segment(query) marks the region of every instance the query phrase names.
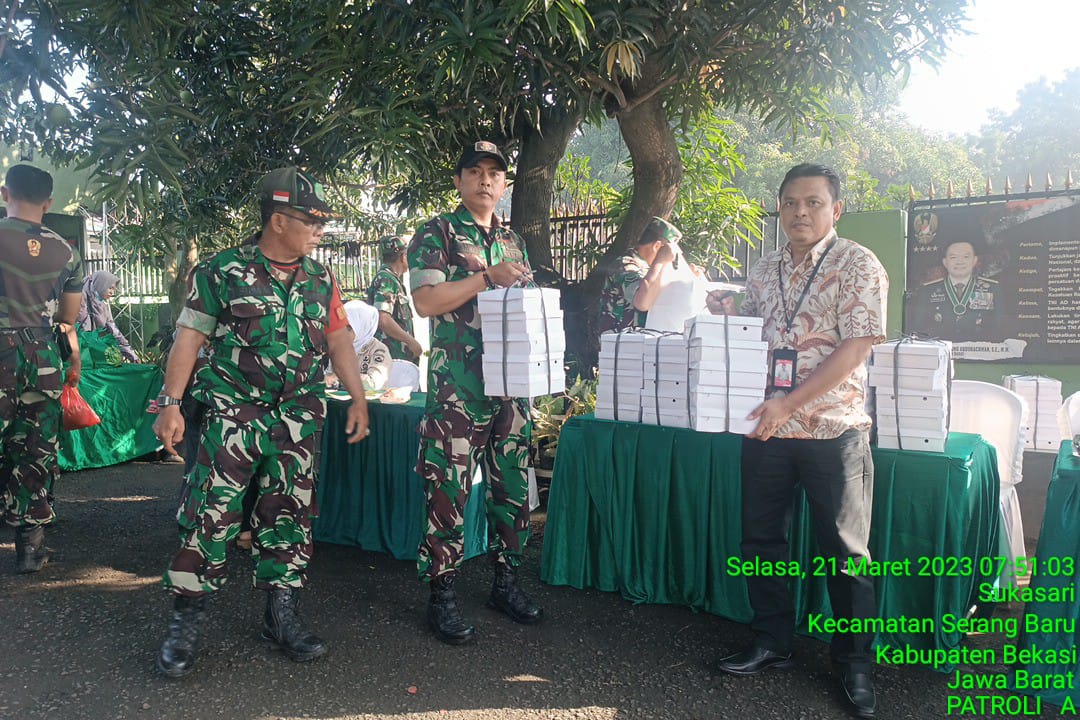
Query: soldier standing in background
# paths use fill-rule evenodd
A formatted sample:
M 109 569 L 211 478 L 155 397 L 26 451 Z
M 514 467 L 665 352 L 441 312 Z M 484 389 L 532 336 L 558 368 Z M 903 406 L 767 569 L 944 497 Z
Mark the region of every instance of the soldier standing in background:
M 439 639 L 451 645 L 473 641 L 475 629 L 465 622 L 457 603 L 455 580 L 463 555 L 463 516 L 475 469 L 482 458 L 486 469 L 490 559 L 497 572 L 488 605 L 524 625 L 541 621 L 542 611 L 518 585 L 517 572 L 529 534 L 527 463 L 532 424 L 528 398 L 486 397 L 482 377 L 482 339 L 476 295 L 485 290 L 511 286 L 531 276 L 523 238 L 501 223 L 493 211 L 507 188 L 507 161 L 494 143 L 481 141 L 466 148 L 455 167 L 454 182 L 463 203 L 455 210 L 432 219 L 416 232 L 409 247 L 410 284 L 418 314 L 432 319 L 428 390 L 417 471 L 426 482 L 427 526 L 419 548 L 418 573 L 432 587 L 427 621 Z
M 81 302 L 84 274 L 81 258 L 67 241 L 41 224 L 52 203 L 52 176 L 27 164 L 10 167 L 0 192 L 6 205 L 7 218 L 0 220 L 0 509 L 5 523 L 15 527 L 17 573 L 38 572 L 50 558 L 44 543 L 44 527 L 56 517 L 48 496 L 57 463 L 61 410 L 59 399 L 63 383 L 78 387 L 82 363 L 73 326 Z M 70 365 L 65 379 L 59 339 L 66 338 L 71 348 Z M 62 335 L 53 335 L 52 322 L 58 321 Z
M 392 358 L 406 360 L 414 362 L 418 361 L 423 351 L 420 344 L 413 335 L 413 315 L 402 279 L 408 268 L 406 253 L 406 244 L 402 238 L 395 236 L 387 236 L 378 240 L 382 263 L 368 290 L 368 303 L 379 311 L 379 324 L 375 337 L 387 346 Z
M 652 219 L 642 234 L 634 250 L 620 257 L 614 270 L 607 278 L 601 294 L 600 318 L 598 326 L 601 333 L 645 326 L 647 313 L 652 307 L 660 293 L 664 269 L 671 265 L 675 256 L 669 244 L 679 240 L 683 235 L 676 227 L 657 217 Z
M 303 587 L 312 550 L 311 523 L 318 510 L 315 495 L 316 462 L 325 410 L 324 358 L 328 353 L 341 381 L 352 397 L 345 429 L 352 444 L 369 434 L 366 400 L 340 292 L 331 271 L 307 256 L 320 244 L 325 221 L 333 216 L 320 183 L 295 167 L 269 172 L 260 185 L 262 232 L 239 247 L 221 252 L 195 270 L 193 288 L 177 323 L 179 330 L 169 358 L 155 432 L 169 452 L 184 436 L 185 422 L 178 408 L 204 341 L 208 339 L 212 350 L 191 385 L 190 395 L 207 406 L 198 457 L 177 514 L 182 544 L 165 573 L 162 584 L 176 597 L 168 634 L 157 659 L 158 670 L 170 677 L 180 677 L 192 671 L 206 611 L 206 597 L 224 585 L 226 545 L 239 531 L 243 498 L 250 482 L 258 482 L 259 493 L 252 517 L 253 533 L 254 585 L 268 593 L 261 636 L 299 663 L 326 654 L 326 643 L 305 628 L 297 611 L 298 589 Z

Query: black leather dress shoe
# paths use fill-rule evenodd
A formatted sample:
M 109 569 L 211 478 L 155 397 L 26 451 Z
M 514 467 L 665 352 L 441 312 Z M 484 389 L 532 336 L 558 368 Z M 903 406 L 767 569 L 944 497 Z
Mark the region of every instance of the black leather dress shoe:
M 841 675 L 841 686 L 846 700 L 855 714 L 863 718 L 874 718 L 877 707 L 876 693 L 870 673 L 864 672 L 843 671 Z
M 725 673 L 742 676 L 753 675 L 771 667 L 787 667 L 791 665 L 791 655 L 775 652 L 759 646 L 754 645 L 747 649 L 722 659 L 719 664 L 719 669 Z

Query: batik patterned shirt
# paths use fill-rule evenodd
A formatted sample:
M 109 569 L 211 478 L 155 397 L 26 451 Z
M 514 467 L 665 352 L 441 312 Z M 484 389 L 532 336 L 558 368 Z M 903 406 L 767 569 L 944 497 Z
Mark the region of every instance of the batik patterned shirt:
M 796 379 L 800 384 L 846 339 L 870 337 L 876 343 L 884 341 L 888 286 L 888 275 L 872 251 L 852 241 L 837 237 L 835 231 L 814 246 L 799 265 L 795 267 L 789 245 L 766 254 L 750 271 L 740 314 L 762 317 L 764 339 L 769 343 L 770 355 L 779 348 L 791 348 L 798 352 Z M 872 421 L 865 410 L 866 367 L 862 364 L 836 387 L 798 409 L 775 436 L 784 438 L 833 439 L 849 429 L 869 430 Z M 794 310 L 815 265 L 829 246 L 832 245 L 793 320 L 791 330 L 786 330 L 785 303 L 788 314 Z M 783 303 L 779 273 L 783 273 Z M 782 395 L 784 391 L 774 391 L 773 396 Z

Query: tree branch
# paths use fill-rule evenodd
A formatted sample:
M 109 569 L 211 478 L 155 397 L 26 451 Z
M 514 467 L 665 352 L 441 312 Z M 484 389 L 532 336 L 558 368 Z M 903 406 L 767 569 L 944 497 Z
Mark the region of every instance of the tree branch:
M 19 5 L 19 0 L 12 0 L 3 35 L 0 39 L 0 57 L 2 57 L 6 47 L 7 41 L 13 25 L 15 15 Z

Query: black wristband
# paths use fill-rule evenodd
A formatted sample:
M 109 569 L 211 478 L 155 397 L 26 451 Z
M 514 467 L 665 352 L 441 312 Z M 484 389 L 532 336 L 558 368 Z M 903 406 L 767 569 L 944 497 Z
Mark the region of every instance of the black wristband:
M 488 274 L 486 268 L 482 273 L 485 283 L 488 289 L 491 290 L 497 289 L 498 287 L 493 281 Z

